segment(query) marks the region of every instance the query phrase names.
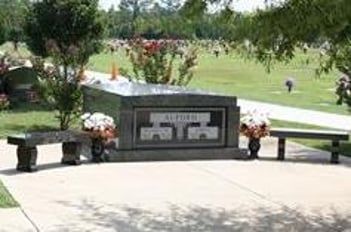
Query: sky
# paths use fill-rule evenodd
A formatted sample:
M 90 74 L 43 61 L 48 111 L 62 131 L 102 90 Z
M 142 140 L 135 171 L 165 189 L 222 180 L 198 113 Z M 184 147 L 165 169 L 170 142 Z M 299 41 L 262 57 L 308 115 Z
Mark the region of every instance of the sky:
M 252 11 L 259 7 L 260 8 L 262 8 L 264 5 L 264 0 L 234 0 L 234 9 L 237 11 L 245 12 L 250 11 Z M 118 6 L 119 2 L 119 0 L 99 0 L 100 2 L 100 6 L 105 9 L 109 9 L 112 4 L 116 6 Z

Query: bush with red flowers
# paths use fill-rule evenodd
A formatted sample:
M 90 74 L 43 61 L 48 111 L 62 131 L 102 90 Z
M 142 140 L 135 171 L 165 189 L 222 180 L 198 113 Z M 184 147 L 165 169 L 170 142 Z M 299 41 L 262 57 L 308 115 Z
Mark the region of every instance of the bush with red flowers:
M 177 51 L 176 47 L 177 45 L 172 41 L 161 40 L 159 41 L 154 40 L 152 41 L 148 41 L 139 39 L 131 42 L 131 50 L 129 53 L 129 57 L 132 64 L 134 74 L 136 79 L 140 80 L 141 79 L 147 83 L 160 84 L 166 84 L 184 86 L 189 83 L 193 76 L 193 69 L 196 64 L 197 56 L 197 50 L 190 48 L 183 58 L 179 61 L 176 60 Z M 173 66 L 177 64 L 177 70 L 173 70 Z

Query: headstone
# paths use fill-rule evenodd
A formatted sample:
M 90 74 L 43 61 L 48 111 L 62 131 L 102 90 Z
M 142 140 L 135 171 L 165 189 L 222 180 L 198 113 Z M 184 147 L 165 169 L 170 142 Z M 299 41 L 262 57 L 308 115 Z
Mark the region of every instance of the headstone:
M 239 140 L 239 120 L 240 114 L 236 98 L 231 96 L 224 96 L 197 90 L 191 90 L 181 87 L 138 83 L 111 81 L 105 80 L 83 85 L 84 105 L 83 103 L 84 112 L 101 112 L 114 118 L 117 125 L 119 138 L 116 142 L 115 152 L 110 152 L 109 160 L 116 161 L 139 160 L 217 159 L 232 158 L 247 158 L 247 150 L 238 148 Z
M 13 69 L 4 74 L 4 79 L 7 83 L 9 95 L 11 99 L 16 99 L 19 101 L 32 101 L 36 100 L 37 97 L 35 93 L 32 88 L 33 86 L 34 85 L 38 83 L 38 78 L 36 73 L 32 68 L 24 67 L 19 67 L 14 69 Z
M 285 81 L 285 86 L 286 86 L 289 93 L 291 93 L 292 90 L 295 84 L 295 82 L 294 78 L 290 77 L 288 77 Z

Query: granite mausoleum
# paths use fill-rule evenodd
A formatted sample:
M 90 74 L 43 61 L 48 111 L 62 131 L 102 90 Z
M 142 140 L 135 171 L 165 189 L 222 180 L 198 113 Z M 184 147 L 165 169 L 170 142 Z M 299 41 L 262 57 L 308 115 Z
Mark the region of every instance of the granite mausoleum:
M 108 160 L 115 161 L 160 160 L 218 159 L 247 158 L 247 150 L 238 148 L 239 140 L 239 123 L 240 111 L 235 97 L 218 95 L 196 90 L 190 90 L 182 87 L 125 82 L 119 81 L 97 80 L 83 85 L 84 100 L 84 112 L 101 112 L 114 118 L 118 132 L 118 137 L 112 147 L 107 150 Z

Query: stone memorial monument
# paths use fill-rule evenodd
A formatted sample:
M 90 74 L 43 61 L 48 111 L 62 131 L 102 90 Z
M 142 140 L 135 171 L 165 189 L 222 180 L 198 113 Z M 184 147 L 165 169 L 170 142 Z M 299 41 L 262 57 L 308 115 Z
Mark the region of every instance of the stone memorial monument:
M 240 114 L 235 97 L 220 95 L 197 90 L 192 90 L 181 87 L 105 80 L 98 80 L 83 84 L 84 105 L 83 103 L 84 112 L 101 112 L 114 118 L 118 132 L 118 136 L 112 148 L 107 151 L 109 161 L 162 160 L 218 159 L 247 158 L 247 149 L 239 149 L 239 120 Z

